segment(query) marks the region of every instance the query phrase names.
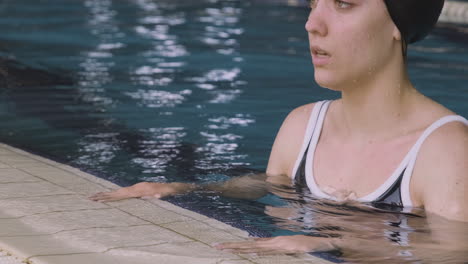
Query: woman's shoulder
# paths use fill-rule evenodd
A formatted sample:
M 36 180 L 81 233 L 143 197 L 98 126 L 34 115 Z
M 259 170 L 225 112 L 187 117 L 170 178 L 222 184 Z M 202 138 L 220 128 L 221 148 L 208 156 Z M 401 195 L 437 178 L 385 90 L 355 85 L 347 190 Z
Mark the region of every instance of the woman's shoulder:
M 427 137 L 425 137 L 418 154 L 414 170 L 415 184 L 419 186 L 421 202 L 428 211 L 436 212 L 440 215 L 450 218 L 457 219 L 461 219 L 458 213 L 450 211 L 454 208 L 460 208 L 460 203 L 465 200 L 462 197 L 468 185 L 468 125 L 466 119 L 457 115 L 450 110 L 439 108 L 440 112 L 435 110 L 427 129 Z M 468 212 L 463 213 L 468 217 Z
M 447 159 L 455 159 L 463 153 L 465 155 L 464 159 L 468 158 L 468 124 L 465 118 L 454 113 L 448 113 L 450 114 L 443 115 L 435 119 L 427 129 L 427 134 L 428 133 L 420 150 L 420 155 L 424 157 L 430 157 L 435 158 L 434 154 L 437 155 L 439 160 L 443 160 L 443 155 Z M 468 160 L 465 160 L 466 164 L 468 164 Z
M 422 146 L 415 167 L 415 174 L 422 186 L 422 202 L 426 210 L 443 216 L 450 219 L 464 221 L 468 221 L 468 205 L 466 202 L 466 191 L 468 187 L 468 125 L 458 121 L 454 121 L 445 124 L 434 131 L 426 140 Z
M 293 123 L 298 122 L 301 124 L 308 120 L 313 110 L 313 109 L 318 102 L 312 102 L 314 103 L 310 103 L 299 106 L 295 108 L 291 111 L 289 113 L 284 121 L 285 122 Z
M 427 134 L 428 133 L 420 150 L 420 154 L 423 155 L 431 153 L 441 156 L 446 155 L 454 157 L 454 154 L 462 154 L 460 153 L 455 153 L 454 150 L 462 151 L 468 154 L 468 126 L 467 119 L 452 112 L 435 118 L 427 129 Z M 462 146 L 465 148 L 460 148 Z
M 432 126 L 431 133 L 427 137 L 424 144 L 428 150 L 435 148 L 442 149 L 446 149 L 446 146 L 450 146 L 454 144 L 459 144 L 467 140 L 468 132 L 467 120 L 463 117 L 458 115 L 440 104 L 434 103 L 432 107 L 428 107 L 425 112 L 428 113 L 422 118 L 426 124 L 426 130 L 429 130 Z
M 420 119 L 427 134 L 421 147 L 420 152 L 421 156 L 430 156 L 430 153 L 442 155 L 453 153 L 451 150 L 461 145 L 468 144 L 468 127 L 466 121 L 466 119 L 460 116 L 443 106 L 433 101 L 430 101 L 420 108 L 420 114 L 414 117 L 415 124 L 418 117 L 419 121 Z
M 284 120 L 276 136 L 276 138 L 272 148 L 267 173 L 270 174 L 283 174 L 291 176 L 292 169 L 302 146 L 307 128 L 310 116 L 316 103 L 309 103 L 295 108 L 290 112 Z
M 282 127 L 281 125 L 280 133 L 284 131 L 289 135 L 295 135 L 297 139 L 301 141 L 303 138 L 307 128 L 310 124 L 309 123 L 314 109 L 318 104 L 322 104 L 327 101 L 319 101 L 302 105 L 295 108 L 291 111 L 289 113 L 283 122 Z

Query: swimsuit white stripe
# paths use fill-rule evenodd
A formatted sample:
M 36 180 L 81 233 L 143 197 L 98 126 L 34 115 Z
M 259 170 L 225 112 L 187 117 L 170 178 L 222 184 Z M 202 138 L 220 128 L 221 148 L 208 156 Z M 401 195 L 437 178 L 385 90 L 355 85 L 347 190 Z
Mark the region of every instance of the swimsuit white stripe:
M 461 116 L 455 115 L 449 115 L 451 116 L 446 116 L 439 119 L 426 129 L 418 140 L 408 154 L 411 158 L 407 167 L 405 171 L 401 185 L 401 194 L 403 205 L 408 207 L 412 206 L 412 201 L 410 195 L 410 182 L 415 163 L 417 159 L 417 156 L 421 147 L 424 142 L 429 136 L 430 134 L 438 128 L 450 122 L 454 122 L 456 121 L 461 122 L 468 126 L 468 120 Z
M 334 197 L 331 196 L 322 191 L 318 186 L 313 175 L 313 164 L 315 153 L 316 148 L 322 129 L 325 118 L 326 113 L 331 102 L 330 101 L 326 101 L 320 112 L 320 114 L 312 136 L 306 158 L 305 169 L 306 182 L 312 194 L 316 196 L 321 198 L 325 198 L 334 200 Z
M 314 107 L 312 111 L 308 122 L 306 131 L 304 137 L 303 143 L 294 167 L 292 173 L 292 175 L 293 181 L 299 166 L 301 162 L 303 156 L 309 144 L 312 134 L 315 130 L 315 125 L 316 125 L 320 110 L 325 102 L 326 101 L 320 101 L 316 103 L 315 103 Z

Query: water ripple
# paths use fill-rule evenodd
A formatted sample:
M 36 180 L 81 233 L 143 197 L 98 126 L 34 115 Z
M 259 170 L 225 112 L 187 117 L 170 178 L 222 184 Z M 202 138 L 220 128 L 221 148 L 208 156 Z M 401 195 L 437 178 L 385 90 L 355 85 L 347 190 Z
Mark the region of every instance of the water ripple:
M 216 91 L 214 92 L 215 96 L 212 100 L 209 101 L 209 103 L 216 104 L 225 104 L 230 102 L 237 98 L 238 95 L 242 93 L 242 90 L 238 89 L 234 89 L 236 90 L 218 91 Z
M 210 122 L 215 124 L 211 124 L 207 125 L 208 128 L 213 129 L 228 129 L 232 126 L 235 125 L 243 127 L 249 126 L 248 125 L 256 122 L 255 121 L 254 119 L 250 118 L 250 115 L 238 114 L 236 114 L 235 117 L 227 117 L 223 116 L 215 118 L 210 118 L 209 121 Z
M 206 138 L 207 138 L 208 141 L 213 142 L 217 142 L 234 141 L 238 139 L 242 139 L 243 137 L 244 136 L 236 135 L 231 133 L 222 135 L 213 134 L 213 133 L 204 132 L 200 132 L 200 136 L 201 135 Z
M 147 107 L 153 108 L 168 107 L 173 107 L 177 105 L 182 103 L 186 98 L 186 96 L 192 94 L 191 90 L 183 90 L 177 93 L 172 93 L 167 91 L 157 90 L 145 90 L 139 89 L 139 91 L 124 93 L 134 99 L 140 100 L 141 103 Z
M 179 13 L 181 14 L 175 14 L 164 16 L 149 16 L 145 17 L 140 20 L 140 23 L 145 24 L 164 24 L 173 26 L 176 25 L 184 24 L 186 21 L 185 17 L 184 17 L 183 13 Z

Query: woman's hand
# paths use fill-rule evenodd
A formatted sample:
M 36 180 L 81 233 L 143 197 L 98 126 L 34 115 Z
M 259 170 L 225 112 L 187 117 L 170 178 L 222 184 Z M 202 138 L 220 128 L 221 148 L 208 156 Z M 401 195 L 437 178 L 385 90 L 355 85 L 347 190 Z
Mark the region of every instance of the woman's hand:
M 271 254 L 288 254 L 303 253 L 317 251 L 326 251 L 338 248 L 336 247 L 337 239 L 332 238 L 314 237 L 302 235 L 296 235 L 292 236 L 281 236 L 269 238 L 257 238 L 251 241 L 235 242 L 228 242 L 215 245 L 217 249 L 223 250 L 235 253 L 253 253 L 270 255 Z
M 89 197 L 90 200 L 101 202 L 107 202 L 114 201 L 131 198 L 146 197 L 150 197 L 161 198 L 172 195 L 183 193 L 190 190 L 193 185 L 184 183 L 164 183 L 142 182 L 131 186 L 118 189 L 114 191 L 97 193 Z

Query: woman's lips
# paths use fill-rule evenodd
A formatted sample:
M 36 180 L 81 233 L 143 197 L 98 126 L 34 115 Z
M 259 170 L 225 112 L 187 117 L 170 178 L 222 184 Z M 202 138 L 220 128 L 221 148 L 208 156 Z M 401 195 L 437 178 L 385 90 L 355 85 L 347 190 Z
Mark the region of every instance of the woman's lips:
M 330 63 L 331 56 L 330 53 L 325 50 L 324 50 L 318 46 L 313 46 L 309 49 L 311 50 L 312 59 L 314 66 L 319 67 L 324 66 Z

